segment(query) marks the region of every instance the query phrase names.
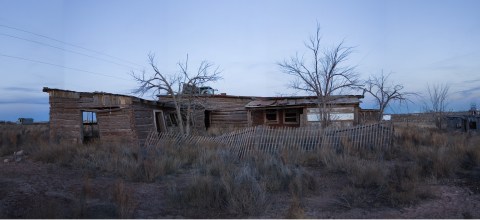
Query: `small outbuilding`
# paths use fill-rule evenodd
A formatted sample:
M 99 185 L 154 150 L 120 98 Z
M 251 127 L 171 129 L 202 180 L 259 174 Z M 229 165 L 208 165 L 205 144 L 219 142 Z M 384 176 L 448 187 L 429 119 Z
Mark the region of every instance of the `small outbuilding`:
M 447 121 L 447 129 L 451 131 L 460 131 L 464 132 L 475 131 L 480 131 L 479 127 L 480 123 L 480 115 L 457 115 L 455 116 L 448 116 L 446 117 Z

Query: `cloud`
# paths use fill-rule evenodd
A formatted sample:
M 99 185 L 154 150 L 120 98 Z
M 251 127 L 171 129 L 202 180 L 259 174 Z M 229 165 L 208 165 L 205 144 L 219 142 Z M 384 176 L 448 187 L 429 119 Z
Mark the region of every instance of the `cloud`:
M 2 90 L 9 91 L 27 92 L 41 92 L 41 89 L 36 89 L 24 87 L 3 87 Z
M 475 79 L 462 81 L 462 84 L 471 83 L 475 83 L 480 82 L 480 77 L 479 79 Z
M 475 87 L 464 90 L 461 90 L 458 92 L 464 96 L 469 96 L 473 94 L 474 93 L 480 92 L 480 86 Z
M 48 98 L 21 98 L 17 99 L 0 99 L 0 105 L 20 104 L 48 104 Z

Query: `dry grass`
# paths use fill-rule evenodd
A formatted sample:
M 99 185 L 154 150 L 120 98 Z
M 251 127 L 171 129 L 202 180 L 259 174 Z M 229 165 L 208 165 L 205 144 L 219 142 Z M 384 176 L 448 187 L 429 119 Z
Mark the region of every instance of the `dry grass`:
M 48 138 L 49 134 L 48 124 L 40 125 L 25 125 L 9 124 L 7 125 L 0 125 L 0 156 L 12 155 L 16 151 L 22 150 L 25 146 L 29 146 L 44 143 L 48 143 Z
M 160 147 L 138 148 L 120 143 L 95 143 L 88 145 L 51 145 L 41 141 L 44 130 L 31 137 L 38 142 L 23 140 L 25 134 L 33 135 L 33 132 L 14 131 L 2 132 L 2 153 L 9 154 L 21 148 L 27 150 L 33 160 L 86 169 L 95 172 L 101 171 L 115 174 L 126 180 L 148 182 L 162 181 L 172 174 L 192 174 L 183 183 L 172 182 L 167 190 L 166 195 L 174 206 L 192 210 L 202 210 L 211 213 L 222 212 L 241 217 L 259 216 L 270 204 L 270 197 L 277 193 L 290 193 L 291 203 L 285 217 L 290 218 L 305 218 L 302 201 L 318 188 L 317 179 L 305 167 L 320 169 L 345 176 L 347 183 L 338 193 L 334 203 L 344 208 L 389 206 L 394 207 L 414 204 L 433 195 L 427 188 L 423 187 L 429 179 L 453 178 L 460 172 L 466 172 L 480 166 L 480 135 L 448 133 L 434 129 L 410 127 L 396 127 L 394 146 L 390 149 L 353 149 L 348 141 L 342 141 L 342 149 L 334 149 L 326 145 L 312 152 L 291 151 L 286 148 L 277 155 L 260 152 L 256 152 L 240 158 L 225 147 L 212 144 L 199 145 L 177 144 L 170 143 Z M 132 217 L 136 204 L 133 200 L 132 190 L 121 180 L 114 185 L 113 201 L 116 205 L 119 217 L 126 218 Z
M 125 185 L 124 181 L 122 180 L 118 180 L 115 184 L 113 190 L 113 201 L 117 208 L 117 213 L 118 217 L 124 219 L 128 218 L 132 218 L 137 204 L 133 197 L 133 190 Z
M 301 200 L 297 198 L 299 197 L 294 196 L 291 201 L 289 209 L 287 211 L 285 218 L 288 219 L 305 219 L 305 213 L 300 201 Z

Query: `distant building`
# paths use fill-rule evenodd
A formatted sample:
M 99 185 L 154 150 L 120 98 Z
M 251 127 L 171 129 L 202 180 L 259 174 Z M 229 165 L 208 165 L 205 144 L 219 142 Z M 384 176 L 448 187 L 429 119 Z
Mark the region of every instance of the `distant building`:
M 33 118 L 18 118 L 17 123 L 17 124 L 28 125 L 33 124 L 34 120 Z
M 479 127 L 480 121 L 480 115 L 478 111 L 477 110 L 475 105 L 473 105 L 468 113 L 469 114 L 457 115 L 448 116 L 446 117 L 447 121 L 447 128 L 452 131 L 461 131 L 465 132 L 474 131 L 480 131 Z

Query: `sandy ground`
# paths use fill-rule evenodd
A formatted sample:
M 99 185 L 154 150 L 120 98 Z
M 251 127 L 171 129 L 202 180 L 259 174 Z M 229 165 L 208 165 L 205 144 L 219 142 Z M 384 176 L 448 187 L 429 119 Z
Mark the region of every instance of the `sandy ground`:
M 144 183 L 124 181 L 126 191 L 129 195 L 129 202 L 123 203 L 115 198 L 115 185 L 122 181 L 113 175 L 105 174 L 97 174 L 75 169 L 25 160 L 20 162 L 3 163 L 3 157 L 0 166 L 0 218 L 7 218 L 115 218 L 122 217 L 119 210 L 126 209 L 127 214 L 134 218 L 222 218 L 239 217 L 224 213 L 217 213 L 205 210 L 180 209 L 170 205 L 164 195 L 168 182 L 175 181 L 180 183 L 185 178 L 189 178 L 188 174 L 175 175 L 169 176 L 155 183 Z M 350 209 L 335 205 L 336 195 L 346 181 L 339 176 L 323 173 L 317 170 L 310 170 L 317 178 L 320 187 L 315 192 L 305 196 L 301 202 L 305 218 L 480 218 L 480 196 L 477 183 L 466 183 L 460 179 L 442 182 L 438 181 L 425 186 L 430 188 L 434 198 L 424 200 L 413 206 L 397 208 L 382 207 L 361 209 L 357 208 Z M 269 197 L 270 203 L 263 214 L 259 216 L 249 216 L 256 218 L 284 218 L 291 203 L 291 199 L 288 193 L 281 193 Z

